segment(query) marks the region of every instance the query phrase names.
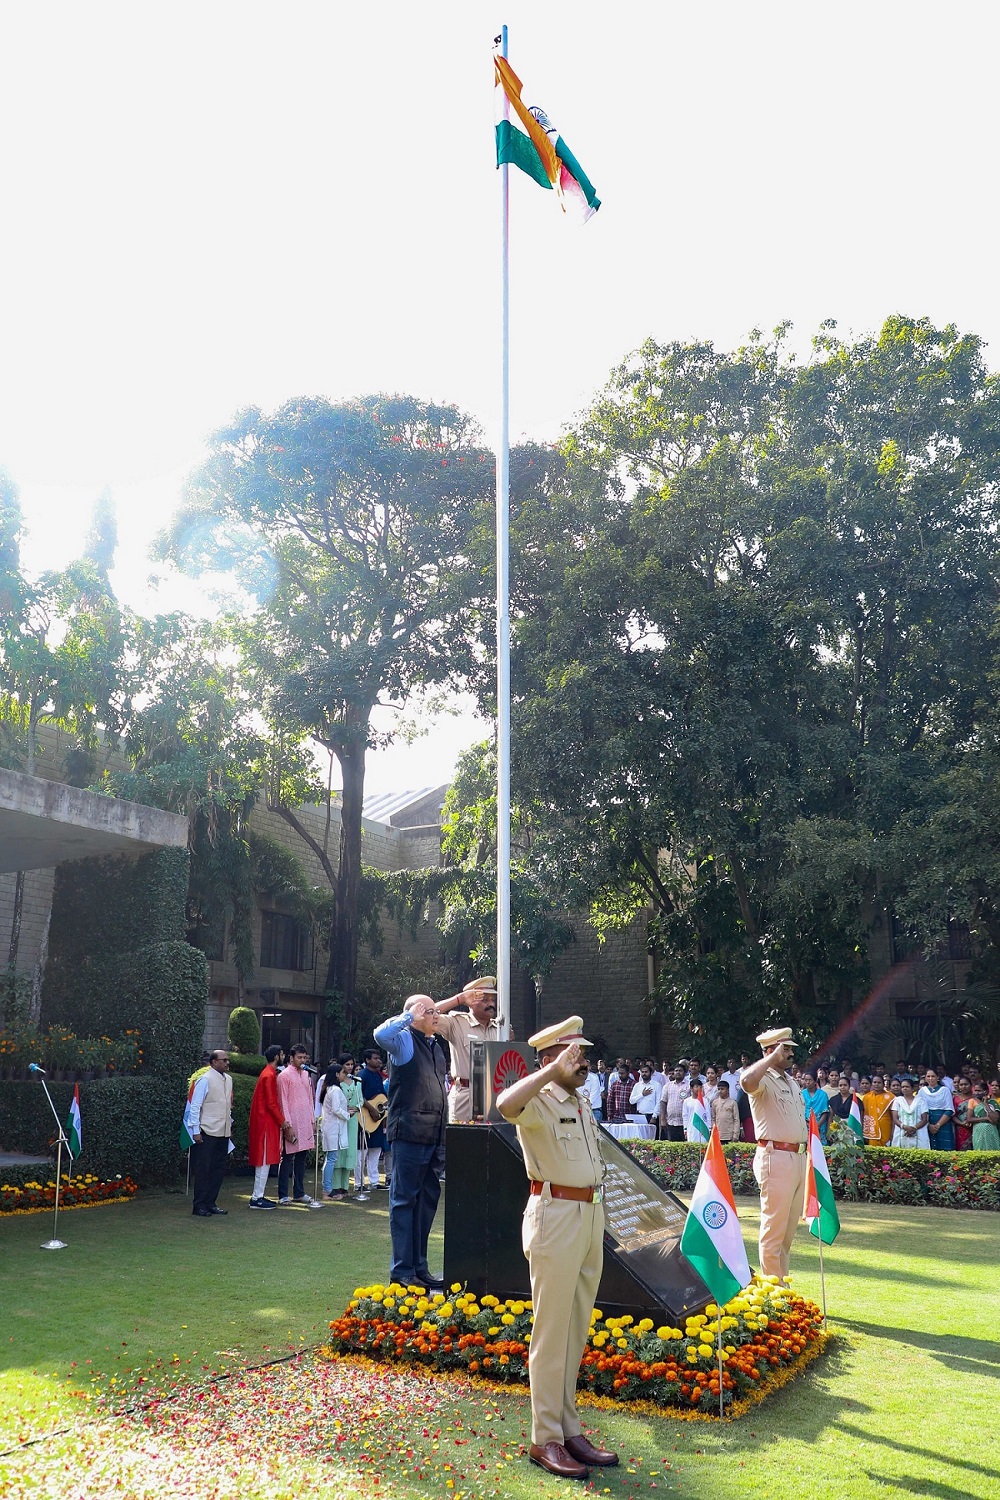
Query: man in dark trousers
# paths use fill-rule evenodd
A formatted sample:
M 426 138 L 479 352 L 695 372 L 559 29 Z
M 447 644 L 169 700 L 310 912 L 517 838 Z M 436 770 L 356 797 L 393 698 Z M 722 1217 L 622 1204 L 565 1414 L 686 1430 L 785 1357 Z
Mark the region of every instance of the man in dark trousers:
M 444 1288 L 443 1278 L 430 1271 L 427 1262 L 428 1237 L 440 1196 L 439 1174 L 443 1170 L 446 1111 L 446 1076 L 448 1064 L 445 1045 L 435 1038 L 440 1018 L 432 997 L 420 994 L 409 997 L 401 1014 L 384 1021 L 374 1032 L 375 1043 L 389 1055 L 390 1069 L 386 1137 L 392 1152 L 392 1172 L 389 1197 L 392 1261 L 390 1280 L 406 1286 L 414 1284 L 433 1290 Z
M 227 1214 L 227 1210 L 217 1206 L 217 1199 L 225 1174 L 232 1133 L 232 1079 L 229 1074 L 229 1057 L 227 1051 L 217 1050 L 211 1053 L 207 1070 L 196 1082 L 186 1114 L 187 1127 L 192 1139 L 192 1166 L 194 1182 L 193 1215 L 205 1217 Z

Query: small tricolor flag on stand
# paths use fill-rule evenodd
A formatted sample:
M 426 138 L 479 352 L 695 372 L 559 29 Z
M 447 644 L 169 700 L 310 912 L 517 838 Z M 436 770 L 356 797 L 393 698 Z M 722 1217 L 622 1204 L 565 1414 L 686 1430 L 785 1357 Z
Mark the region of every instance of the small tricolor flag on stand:
M 68 1149 L 74 1160 L 80 1155 L 82 1147 L 82 1135 L 79 1084 L 76 1084 L 70 1107 L 67 1126 Z
M 859 1143 L 863 1142 L 863 1122 L 860 1102 L 856 1094 L 852 1092 L 852 1102 L 847 1121 L 848 1127 Z
M 840 1222 L 827 1162 L 814 1115 L 810 1113 L 808 1153 L 804 1214 L 810 1233 L 824 1244 L 832 1244 L 840 1231 Z
M 751 1282 L 751 1271 L 743 1241 L 725 1158 L 717 1129 L 713 1126 L 680 1241 L 680 1250 L 699 1274 L 720 1308 Z
M 565 211 L 568 202 L 574 203 L 584 221 L 598 210 L 600 202 L 592 185 L 563 139 L 540 107 L 526 107 L 521 98 L 522 84 L 504 56 L 495 54 L 497 116 L 496 123 L 497 165 L 514 164 L 543 188 L 555 190 Z M 505 116 L 505 99 L 523 129 Z

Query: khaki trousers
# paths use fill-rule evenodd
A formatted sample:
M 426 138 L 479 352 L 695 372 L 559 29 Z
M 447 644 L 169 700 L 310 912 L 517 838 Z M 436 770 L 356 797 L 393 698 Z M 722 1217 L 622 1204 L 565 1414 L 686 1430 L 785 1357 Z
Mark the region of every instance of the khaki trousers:
M 452 1123 L 472 1121 L 472 1110 L 471 1087 L 464 1087 L 456 1081 L 448 1093 L 448 1120 Z
M 760 1270 L 765 1275 L 773 1275 L 785 1279 L 788 1275 L 790 1251 L 803 1209 L 807 1162 L 805 1153 L 799 1154 L 758 1146 L 754 1156 L 753 1171 L 761 1192 L 761 1214 L 759 1240 Z
M 579 1435 L 582 1430 L 576 1407 L 576 1383 L 603 1270 L 604 1205 L 552 1199 L 546 1185 L 541 1195 L 529 1197 L 522 1224 L 522 1245 L 529 1264 L 534 1319 L 529 1347 L 529 1374 L 532 1414 L 532 1443 L 541 1446 Z

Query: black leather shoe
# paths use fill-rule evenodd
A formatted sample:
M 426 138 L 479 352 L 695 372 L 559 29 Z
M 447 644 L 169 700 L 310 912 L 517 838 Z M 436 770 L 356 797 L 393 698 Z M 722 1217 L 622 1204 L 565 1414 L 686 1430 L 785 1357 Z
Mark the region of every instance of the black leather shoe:
M 421 1272 L 417 1272 L 416 1281 L 429 1290 L 443 1290 L 445 1286 L 445 1282 L 443 1278 L 435 1275 L 428 1270 L 425 1270 Z
M 529 1447 L 530 1460 L 557 1477 L 584 1480 L 590 1476 L 587 1466 L 577 1461 L 567 1450 L 563 1444 L 553 1441 L 541 1446 L 533 1444 Z
M 193 1216 L 197 1216 L 208 1217 L 212 1216 L 213 1212 L 211 1209 L 196 1208 L 192 1210 Z
M 208 1212 L 212 1215 L 227 1215 L 228 1210 L 214 1205 Z
M 618 1455 L 611 1451 L 595 1447 L 587 1438 L 580 1434 L 564 1439 L 564 1446 L 569 1454 L 575 1459 L 583 1463 L 595 1466 L 607 1467 L 616 1466 L 619 1462 Z

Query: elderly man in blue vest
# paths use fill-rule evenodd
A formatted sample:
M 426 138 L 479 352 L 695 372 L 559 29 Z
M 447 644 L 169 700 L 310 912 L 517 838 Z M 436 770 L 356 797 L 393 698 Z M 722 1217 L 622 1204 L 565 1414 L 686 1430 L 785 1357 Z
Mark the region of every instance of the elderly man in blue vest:
M 441 1020 L 433 998 L 420 994 L 408 997 L 402 1013 L 383 1022 L 373 1033 L 376 1044 L 388 1054 L 390 1064 L 386 1136 L 393 1155 L 389 1204 L 392 1253 L 391 1280 L 406 1286 L 416 1284 L 431 1290 L 443 1288 L 443 1279 L 427 1267 L 428 1238 L 440 1196 L 439 1174 L 443 1170 L 446 1111 L 447 1048 L 435 1037 Z

